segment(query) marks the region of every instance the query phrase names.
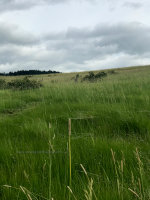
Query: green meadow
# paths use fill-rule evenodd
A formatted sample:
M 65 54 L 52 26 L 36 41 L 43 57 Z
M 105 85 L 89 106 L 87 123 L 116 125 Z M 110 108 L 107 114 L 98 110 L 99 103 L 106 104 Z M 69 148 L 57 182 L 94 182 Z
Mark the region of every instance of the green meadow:
M 28 90 L 0 90 L 0 199 L 5 200 L 97 200 L 150 200 L 150 66 L 142 66 L 129 68 L 115 69 L 115 73 L 106 70 L 108 76 L 97 82 L 81 81 L 87 72 L 79 73 L 79 77 L 78 81 L 74 81 L 75 73 L 58 74 L 35 76 L 30 77 L 30 79 L 41 81 L 43 85 L 40 89 Z M 13 79 L 18 79 L 18 77 L 5 77 L 6 81 Z

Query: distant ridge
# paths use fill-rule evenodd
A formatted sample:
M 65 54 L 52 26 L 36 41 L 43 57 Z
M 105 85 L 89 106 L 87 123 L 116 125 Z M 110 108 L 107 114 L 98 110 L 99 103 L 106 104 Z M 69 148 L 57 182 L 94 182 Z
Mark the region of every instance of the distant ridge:
M 0 76 L 13 76 L 28 75 L 33 75 L 48 74 L 53 74 L 60 73 L 60 72 L 48 70 L 48 71 L 33 70 L 18 70 L 20 71 L 5 73 L 0 73 Z

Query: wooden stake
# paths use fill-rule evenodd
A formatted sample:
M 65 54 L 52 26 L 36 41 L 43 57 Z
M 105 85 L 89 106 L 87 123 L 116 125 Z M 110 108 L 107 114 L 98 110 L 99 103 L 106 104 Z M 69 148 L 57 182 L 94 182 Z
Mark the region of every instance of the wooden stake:
M 71 167 L 71 120 L 69 117 L 68 124 L 68 135 L 69 133 L 68 137 L 69 141 L 68 140 L 69 146 L 69 177 L 70 175 L 69 180 L 69 186 L 71 189 L 71 174 L 72 176 Z M 69 200 L 70 198 L 70 192 L 69 194 Z

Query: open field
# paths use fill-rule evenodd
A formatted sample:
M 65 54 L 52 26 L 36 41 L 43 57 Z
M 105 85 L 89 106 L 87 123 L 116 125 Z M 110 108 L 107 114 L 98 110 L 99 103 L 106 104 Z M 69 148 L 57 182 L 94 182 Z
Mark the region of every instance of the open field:
M 80 81 L 87 72 L 80 73 L 79 82 L 73 80 L 77 73 L 36 76 L 31 77 L 31 79 L 41 80 L 44 86 L 40 89 L 20 91 L 8 90 L 0 90 L 0 198 L 2 200 L 25 200 L 38 199 L 42 200 L 46 199 L 63 200 L 73 199 L 82 200 L 150 200 L 150 66 L 116 69 L 114 74 L 109 73 L 102 81 L 92 83 Z M 68 119 L 71 118 L 71 137 L 68 136 Z M 18 78 L 19 77 L 5 77 L 6 80 Z

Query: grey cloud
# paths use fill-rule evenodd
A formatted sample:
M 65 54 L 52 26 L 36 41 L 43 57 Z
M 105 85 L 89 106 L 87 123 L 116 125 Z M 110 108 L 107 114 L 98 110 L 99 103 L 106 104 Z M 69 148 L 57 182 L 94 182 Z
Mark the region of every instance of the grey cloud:
M 55 34 L 51 34 L 44 37 L 47 42 L 48 48 L 59 49 L 63 49 L 64 51 L 68 51 L 68 55 L 70 54 L 71 58 L 76 55 L 90 58 L 98 55 L 102 55 L 108 53 L 108 54 L 122 52 L 130 54 L 143 54 L 150 51 L 150 28 L 138 23 L 131 23 L 127 24 L 121 24 L 109 26 L 110 25 L 104 25 L 98 26 L 93 29 L 70 29 L 65 33 Z
M 54 4 L 54 0 L 37 0 L 39 1 L 33 0 L 28 1 L 30 0 L 21 1 L 23 0 L 0 0 L 0 11 L 2 12 L 9 11 L 18 10 L 22 10 L 29 9 L 35 6 L 47 4 Z M 58 3 L 61 1 L 59 0 L 55 0 L 56 3 Z M 67 0 L 63 0 L 64 2 Z
M 35 2 L 34 1 L 30 1 L 30 3 L 28 0 L 26 1 L 22 1 L 21 3 L 21 0 L 20 1 L 14 0 L 0 0 L 0 11 L 3 12 L 10 10 L 10 11 L 17 10 L 27 9 L 35 5 Z
M 127 24 L 107 25 L 100 25 L 93 28 L 85 28 L 81 29 L 71 28 L 65 32 L 55 33 L 51 33 L 47 35 L 41 36 L 41 40 L 37 39 L 33 36 L 33 38 L 28 40 L 30 38 L 31 38 L 29 33 L 28 38 L 26 34 L 20 34 L 20 39 L 18 36 L 19 30 L 17 31 L 11 30 L 9 34 L 4 37 L 3 33 L 3 39 L 4 40 L 0 39 L 0 70 L 4 69 L 5 65 L 7 70 L 11 68 L 16 69 L 18 65 L 19 67 L 26 68 L 26 66 L 33 66 L 41 69 L 45 67 L 54 69 L 58 70 L 63 68 L 65 71 L 76 71 L 78 68 L 85 69 L 91 65 L 96 67 L 104 65 L 105 63 L 110 65 L 112 60 L 114 64 L 118 63 L 123 66 L 123 62 L 126 64 L 124 65 L 137 63 L 137 60 L 142 63 L 142 59 L 148 62 L 150 55 L 150 27 L 145 26 L 141 24 L 135 22 Z M 5 32 L 6 26 L 5 28 L 0 26 L 0 36 L 2 35 L 1 32 Z M 132 58 L 130 59 L 124 60 L 127 58 Z M 23 41 L 21 44 L 21 39 Z M 77 68 L 75 70 L 75 65 Z M 51 66 L 55 66 L 54 68 Z
M 144 6 L 143 5 L 141 2 L 130 2 L 128 1 L 124 3 L 123 6 L 126 7 L 133 8 L 134 9 L 138 9 Z
M 3 43 L 3 45 L 7 44 L 24 45 L 29 45 L 29 44 L 31 45 L 39 42 L 39 39 L 31 34 L 27 33 L 24 33 L 26 32 L 20 30 L 17 26 L 13 25 L 11 25 L 4 23 L 0 22 L 0 42 L 1 46 Z
M 100 28 L 96 29 L 98 30 L 95 32 L 100 34 L 101 41 L 100 39 L 99 44 L 100 46 L 117 45 L 118 48 L 117 49 L 118 52 L 124 52 L 130 54 L 143 54 L 147 52 L 150 52 L 150 27 L 147 27 L 142 25 L 138 23 L 131 23 L 129 24 L 122 24 L 114 26 L 107 27 L 102 29 Z
M 72 1 L 78 1 L 76 0 L 0 0 L 0 12 L 12 11 L 17 10 L 22 10 L 29 9 L 36 6 L 47 5 L 53 5 L 65 3 L 68 3 Z M 97 0 L 77 0 L 81 2 L 83 1 L 84 2 L 94 2 Z

